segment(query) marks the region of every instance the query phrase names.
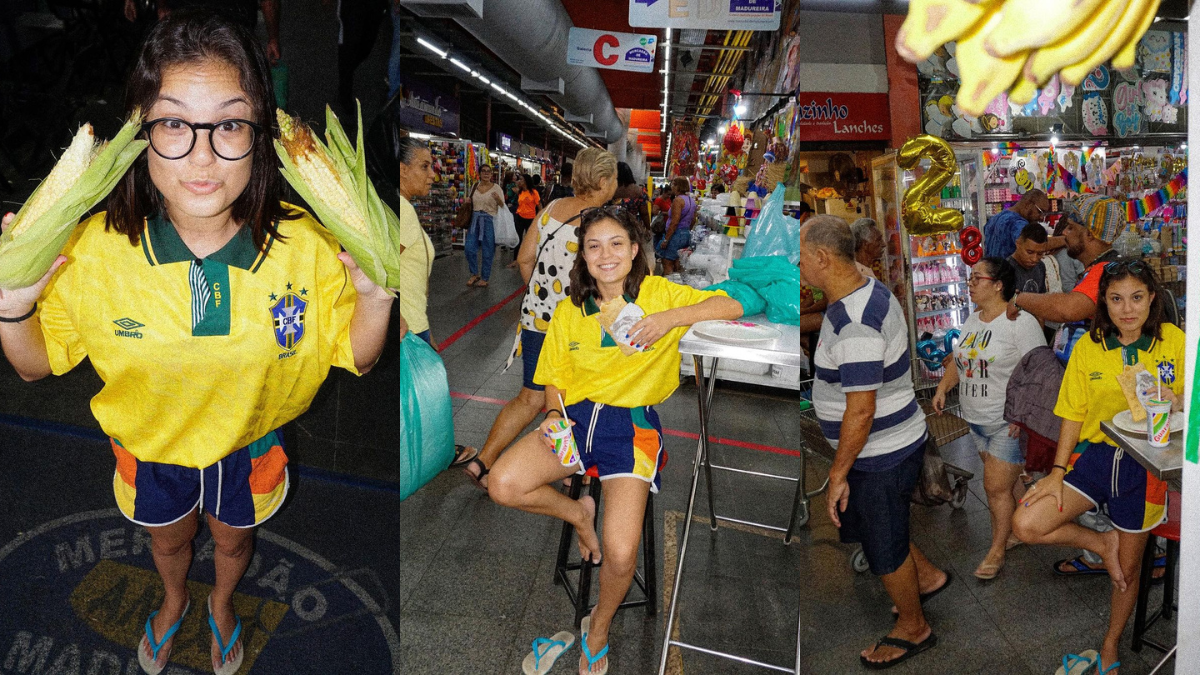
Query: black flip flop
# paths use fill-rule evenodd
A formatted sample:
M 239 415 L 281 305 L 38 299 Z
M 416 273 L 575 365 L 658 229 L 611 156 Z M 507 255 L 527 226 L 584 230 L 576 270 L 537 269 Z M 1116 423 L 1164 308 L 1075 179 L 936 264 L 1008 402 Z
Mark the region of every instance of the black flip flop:
M 479 456 L 480 450 L 471 446 L 455 445 L 455 458 L 449 466 L 451 468 L 463 466 L 468 464 Z M 463 450 L 469 450 L 473 451 L 469 456 L 463 457 Z
M 468 461 L 462 470 L 478 488 L 486 492 L 487 488 L 481 481 L 484 477 L 488 475 L 490 471 L 477 456 Z M 478 465 L 480 472 L 478 476 L 474 475 L 468 470 L 471 465 Z
M 949 586 L 953 580 L 953 576 L 950 571 L 946 571 L 946 580 L 942 585 L 935 589 L 926 593 L 921 593 L 919 596 L 920 602 L 922 606 Z M 892 613 L 894 617 L 898 617 L 899 615 L 898 611 L 893 611 Z
M 930 636 L 918 644 L 899 639 L 886 636 L 877 641 L 876 646 L 889 646 L 905 650 L 904 654 L 891 661 L 873 662 L 860 655 L 860 660 L 865 667 L 872 670 L 884 670 L 900 664 L 918 654 L 934 647 L 937 643 L 936 635 L 931 632 Z

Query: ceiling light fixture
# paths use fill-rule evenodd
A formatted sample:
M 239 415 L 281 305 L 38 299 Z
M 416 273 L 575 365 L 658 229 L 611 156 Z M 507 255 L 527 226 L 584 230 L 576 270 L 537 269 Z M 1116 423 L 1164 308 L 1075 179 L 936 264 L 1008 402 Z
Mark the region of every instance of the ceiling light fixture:
M 429 50 L 439 55 L 440 57 L 445 58 L 448 56 L 448 52 L 438 47 L 425 39 L 419 36 L 416 41 Z

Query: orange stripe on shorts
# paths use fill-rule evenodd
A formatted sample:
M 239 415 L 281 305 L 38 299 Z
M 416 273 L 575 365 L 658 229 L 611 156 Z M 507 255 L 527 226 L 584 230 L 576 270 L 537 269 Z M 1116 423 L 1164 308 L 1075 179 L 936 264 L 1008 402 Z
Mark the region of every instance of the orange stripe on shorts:
M 116 469 L 122 480 L 131 487 L 136 487 L 137 464 L 137 460 L 114 439 L 111 439 L 112 448 L 116 459 L 117 465 Z
M 252 494 L 267 494 L 277 489 L 284 482 L 284 473 L 288 460 L 282 447 L 274 444 L 268 452 L 251 460 L 252 468 L 249 478 L 249 483 Z

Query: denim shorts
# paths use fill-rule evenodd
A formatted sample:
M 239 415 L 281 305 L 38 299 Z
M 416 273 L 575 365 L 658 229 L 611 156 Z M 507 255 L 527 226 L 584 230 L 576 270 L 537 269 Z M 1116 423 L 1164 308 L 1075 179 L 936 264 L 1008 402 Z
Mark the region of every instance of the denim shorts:
M 540 354 L 545 338 L 545 333 L 532 330 L 523 327 L 520 334 L 523 369 L 523 387 L 535 391 L 545 391 L 545 386 L 534 383 L 534 379 Z
M 881 576 L 897 571 L 909 556 L 910 528 L 910 502 L 923 465 L 925 440 L 922 440 L 910 454 L 897 465 L 882 471 L 864 471 L 852 468 L 846 476 L 850 492 L 846 510 L 839 515 L 840 522 L 839 536 L 842 543 L 860 543 L 872 573 Z
M 658 257 L 667 260 L 679 260 L 679 250 L 688 247 L 691 243 L 691 234 L 690 229 L 677 229 L 666 246 L 665 250 L 661 248 L 663 239 L 665 235 L 656 235 L 654 243 L 655 253 Z
M 985 425 L 969 424 L 970 436 L 979 454 L 988 454 L 1001 461 L 1012 464 L 1024 464 L 1025 456 L 1020 446 L 1020 439 L 1008 436 L 1009 423 L 1002 423 L 998 425 Z

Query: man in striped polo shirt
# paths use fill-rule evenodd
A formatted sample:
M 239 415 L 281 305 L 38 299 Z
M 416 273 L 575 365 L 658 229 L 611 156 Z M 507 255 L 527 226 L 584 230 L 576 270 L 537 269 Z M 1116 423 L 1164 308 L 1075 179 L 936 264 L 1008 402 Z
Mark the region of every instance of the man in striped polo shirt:
M 932 565 L 909 539 L 909 503 L 921 470 L 927 433 L 924 414 L 916 401 L 910 373 L 907 325 L 898 302 L 880 282 L 864 277 L 855 267 L 855 238 L 847 222 L 834 216 L 819 216 L 811 219 L 800 229 L 800 270 L 806 282 L 822 290 L 828 302 L 814 358 L 816 374 L 811 397 L 824 435 L 837 452 L 829 475 L 828 512 L 843 542 L 861 544 L 872 572 L 880 577 L 899 614 L 892 632 L 861 653 L 864 664 L 876 668 L 894 665 L 936 645 L 936 638 L 925 618 L 920 604 L 950 584 L 950 576 Z

